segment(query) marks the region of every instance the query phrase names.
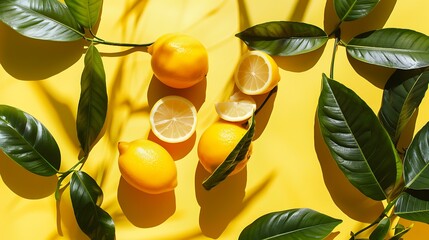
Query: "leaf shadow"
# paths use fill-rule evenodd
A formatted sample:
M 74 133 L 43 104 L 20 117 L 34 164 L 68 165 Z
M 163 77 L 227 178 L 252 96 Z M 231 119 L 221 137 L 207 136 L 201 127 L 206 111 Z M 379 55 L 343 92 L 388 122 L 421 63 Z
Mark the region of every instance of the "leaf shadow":
M 56 190 L 57 179 L 56 175 L 51 176 L 47 177 L 37 175 L 30 172 L 15 162 L 11 159 L 2 151 L 0 151 L 0 175 L 5 185 L 16 194 L 23 198 L 28 199 L 40 199 L 51 195 Z
M 121 177 L 118 188 L 117 195 L 118 201 L 123 213 L 130 222 L 137 227 L 144 228 L 154 227 L 166 221 L 169 217 L 173 215 L 176 209 L 176 203 L 174 191 L 158 194 L 147 194 L 133 187 L 129 184 Z
M 332 157 L 323 139 L 316 112 L 315 116 L 314 127 L 314 145 L 321 168 L 324 181 L 333 201 L 341 211 L 351 218 L 357 221 L 369 223 L 374 221 L 382 212 L 384 209 L 382 202 L 373 200 L 367 197 L 357 190 L 348 180 L 341 171 L 335 161 Z
M 0 39 L 0 63 L 7 73 L 19 80 L 40 80 L 48 78 L 65 70 L 79 60 L 84 52 L 84 47 L 85 43 L 83 40 L 71 42 L 59 42 L 38 40 L 29 38 L 19 34 L 4 24 L 0 22 L 0 31 L 3 35 Z

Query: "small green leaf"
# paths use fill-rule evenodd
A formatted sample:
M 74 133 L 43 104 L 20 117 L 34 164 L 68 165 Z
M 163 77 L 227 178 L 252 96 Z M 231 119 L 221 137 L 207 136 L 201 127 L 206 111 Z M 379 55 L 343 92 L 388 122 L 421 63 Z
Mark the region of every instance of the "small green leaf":
M 349 55 L 356 59 L 367 63 L 390 68 L 403 69 L 415 69 L 429 66 L 429 36 L 413 30 L 393 28 L 386 28 L 378 30 L 364 33 L 355 37 L 347 44 L 346 48 Z
M 429 123 L 427 123 L 415 136 L 406 153 L 404 159 L 404 177 L 405 187 L 408 188 L 418 190 L 429 190 L 429 155 L 427 154 L 429 150 Z
M 394 236 L 389 239 L 392 240 L 401 240 L 403 235 L 404 235 L 413 227 L 413 223 L 410 227 L 406 228 L 402 225 L 398 223 L 396 227 L 395 226 L 395 231 Z
M 96 239 L 115 240 L 115 226 L 113 220 L 107 212 L 100 208 L 103 197 L 103 192 L 94 179 L 84 172 L 78 171 L 72 174 L 70 185 L 70 194 L 73 208 L 76 219 L 79 226 L 84 233 L 92 239 Z
M 429 199 L 421 199 L 414 196 L 409 193 L 405 192 L 400 195 L 395 204 L 395 214 L 405 219 L 413 221 L 417 221 L 429 224 Z M 423 191 L 426 196 L 429 196 L 427 191 Z
M 65 0 L 66 5 L 69 7 L 70 11 L 80 25 L 87 28 L 91 28 L 95 25 L 99 18 L 103 2 L 102 0 L 84 0 L 86 1 L 78 0 Z
M 324 239 L 336 226 L 343 221 L 320 213 L 311 209 L 302 208 L 300 209 L 294 209 L 270 213 L 262 216 L 257 219 L 243 230 L 239 236 L 239 240 L 273 239 L 285 240 L 308 239 Z
M 319 98 L 318 111 L 318 116 L 320 127 L 324 140 L 337 164 L 342 171 L 351 183 L 365 195 L 375 200 L 382 200 L 387 198 L 390 189 L 400 177 L 400 171 L 397 171 L 397 163 L 400 161 L 392 142 L 389 136 L 380 123 L 377 117 L 369 106 L 354 92 L 335 80 L 330 79 L 323 75 L 322 91 Z
M 107 113 L 107 107 L 108 99 L 106 87 L 105 75 L 103 63 L 100 54 L 94 45 L 90 45 L 85 56 L 85 65 L 81 79 L 81 93 L 79 101 L 77 118 L 76 122 L 78 138 L 85 154 L 89 154 L 90 150 L 100 133 L 105 121 Z
M 251 27 L 237 34 L 236 37 L 240 38 L 245 44 L 254 49 L 264 51 L 270 55 L 289 56 L 301 54 L 313 51 L 321 47 L 327 42 L 328 38 L 327 34 L 323 30 L 316 26 L 300 22 L 280 21 L 273 21 L 260 24 Z
M 377 226 L 370 235 L 369 238 L 369 240 L 384 240 L 387 235 L 390 228 L 390 225 L 391 223 L 389 218 L 384 218 L 379 222 Z
M 368 15 L 377 5 L 380 1 L 381 0 L 334 0 L 334 8 L 337 15 L 340 19 L 341 23 L 343 21 L 351 21 L 359 19 L 364 17 Z
M 233 150 L 228 156 L 226 160 L 216 168 L 214 172 L 203 182 L 203 187 L 207 190 L 209 190 L 216 186 L 226 178 L 235 168 L 237 164 L 245 158 L 254 135 L 254 131 L 255 123 L 254 116 L 248 122 L 249 126 L 246 133 L 239 142 Z
M 50 176 L 56 174 L 60 167 L 61 160 L 61 156 L 59 148 L 54 138 L 42 123 L 29 114 L 13 107 L 5 105 L 0 105 L 0 148 L 7 156 L 29 171 L 38 175 L 45 176 Z
M 415 111 L 419 106 L 427 90 L 429 81 L 429 69 L 417 69 L 413 70 L 396 70 L 391 76 L 387 82 L 383 93 L 382 104 L 379 113 L 379 117 L 382 124 L 389 134 L 393 142 L 396 144 L 404 128 Z
M 75 41 L 83 38 L 84 34 L 83 30 L 76 21 L 65 4 L 62 3 L 57 0 L 28 0 L 24 1 L 20 0 L 2 0 L 0 3 L 0 20 L 12 28 L 19 33 L 27 37 L 44 40 L 61 41 Z

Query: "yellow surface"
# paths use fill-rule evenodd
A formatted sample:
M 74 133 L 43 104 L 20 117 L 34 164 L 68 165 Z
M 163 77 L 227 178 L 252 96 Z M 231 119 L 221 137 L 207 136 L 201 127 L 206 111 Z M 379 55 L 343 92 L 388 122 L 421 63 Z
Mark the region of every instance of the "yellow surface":
M 336 23 L 331 1 L 277 0 L 218 1 L 200 0 L 160 0 L 156 1 L 134 0 L 105 0 L 100 24 L 97 32 L 99 37 L 112 41 L 125 42 L 151 42 L 164 33 L 181 32 L 197 37 L 209 50 L 209 71 L 207 82 L 185 90 L 171 90 L 152 78 L 149 55 L 141 50 L 108 46 L 98 46 L 102 54 L 107 76 L 109 99 L 109 110 L 104 135 L 92 151 L 84 169 L 95 178 L 105 192 L 102 207 L 115 219 L 117 240 L 148 239 L 236 239 L 243 228 L 259 216 L 269 212 L 301 207 L 307 207 L 345 221 L 335 229 L 330 239 L 347 239 L 351 230 L 355 231 L 374 219 L 382 209 L 382 205 L 363 196 L 348 183 L 339 171 L 322 141 L 315 118 L 322 73 L 328 73 L 333 41 L 329 41 L 326 47 L 312 53 L 294 57 L 275 57 L 281 69 L 281 81 L 276 95 L 258 116 L 253 155 L 244 171 L 230 178 L 211 191 L 205 191 L 200 184 L 207 174 L 198 163 L 196 148 L 201 133 L 216 117 L 214 103 L 227 98 L 233 87 L 232 75 L 242 50 L 241 42 L 233 35 L 248 26 L 272 20 L 290 20 L 308 22 L 330 31 Z M 62 155 L 62 170 L 68 169 L 75 163 L 79 150 L 75 127 L 76 110 L 80 91 L 80 78 L 83 67 L 84 42 L 58 43 L 33 40 L 21 36 L 0 23 L 0 103 L 14 106 L 30 113 L 44 123 L 58 142 Z M 152 196 L 137 191 L 120 178 L 117 162 L 117 142 L 143 138 L 156 139 L 150 132 L 148 116 L 150 108 L 158 98 L 174 93 L 187 97 L 197 106 L 199 120 L 196 133 L 189 141 L 181 144 L 163 144 L 176 160 L 178 171 L 178 186 L 174 192 Z M 1 154 L 0 159 L 0 239 L 86 239 L 75 223 L 67 188 L 58 204 L 53 195 L 56 182 L 55 177 L 44 178 L 30 174 Z M 410 28 L 428 34 L 427 11 L 429 4 L 424 0 L 405 1 L 383 0 L 372 14 L 364 19 L 344 25 L 343 36 L 347 39 L 360 32 L 383 27 Z M 355 91 L 377 112 L 380 105 L 382 89 L 391 70 L 370 66 L 347 58 L 344 49 L 340 48 L 337 55 L 335 78 Z M 422 239 L 429 234 L 428 225 L 416 224 L 406 239 Z M 425 99 L 417 117 L 415 130 L 428 121 L 429 100 Z M 257 97 L 257 103 L 262 102 L 262 97 Z

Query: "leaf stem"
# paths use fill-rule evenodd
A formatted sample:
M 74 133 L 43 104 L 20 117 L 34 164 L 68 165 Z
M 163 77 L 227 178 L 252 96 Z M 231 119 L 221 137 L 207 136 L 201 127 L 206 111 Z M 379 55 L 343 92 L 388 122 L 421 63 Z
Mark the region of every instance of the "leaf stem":
M 268 101 L 271 96 L 275 93 L 277 92 L 278 88 L 278 86 L 275 86 L 269 93 L 262 103 L 256 110 L 254 114 L 256 116 L 257 114 L 264 106 Z
M 62 183 L 67 176 L 71 174 L 70 173 L 74 172 L 76 168 L 80 165 L 82 166 L 78 169 L 81 169 L 82 168 L 87 158 L 87 156 L 84 156 L 74 165 L 68 170 L 64 172 L 58 172 L 60 175 L 58 179 L 55 195 L 56 200 L 59 200 L 60 198 L 60 190 Z
M 335 32 L 335 41 L 332 56 L 331 60 L 330 73 L 330 78 L 333 79 L 334 79 L 334 69 L 336 53 L 339 45 L 341 42 L 341 33 L 340 28 L 336 28 L 338 29 Z
M 107 41 L 96 36 L 91 33 L 93 36 L 93 38 L 84 37 L 85 40 L 88 41 L 95 43 L 107 45 L 116 46 L 133 47 L 147 47 L 153 44 L 153 42 L 149 43 L 138 44 L 134 43 L 124 43 Z

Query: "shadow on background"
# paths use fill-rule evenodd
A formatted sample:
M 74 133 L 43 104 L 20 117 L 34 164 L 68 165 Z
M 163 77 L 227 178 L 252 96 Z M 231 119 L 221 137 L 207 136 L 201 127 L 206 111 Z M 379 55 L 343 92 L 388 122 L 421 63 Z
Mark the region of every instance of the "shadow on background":
M 316 114 L 314 128 L 314 140 L 315 148 L 322 172 L 325 184 L 334 202 L 341 211 L 351 218 L 357 221 L 369 223 L 374 221 L 383 211 L 384 207 L 381 201 L 375 201 L 367 197 L 357 190 L 348 180 L 341 171 L 335 161 L 332 157 L 323 139 Z
M 40 176 L 32 173 L 27 170 L 12 160 L 0 150 L 0 175 L 3 181 L 13 192 L 21 197 L 28 199 L 40 199 L 49 196 L 55 192 L 57 181 L 56 175 L 48 177 Z
M 138 190 L 130 185 L 121 177 L 118 188 L 117 198 L 124 215 L 134 225 L 141 228 L 147 228 L 156 226 L 162 223 L 175 213 L 176 207 L 175 195 L 174 191 L 158 194 L 148 194 Z
M 41 80 L 52 76 L 68 68 L 80 59 L 84 53 L 84 48 L 85 42 L 81 41 L 67 42 L 59 42 L 38 40 L 25 37 L 16 32 L 4 24 L 0 22 L 0 31 L 2 35 L 0 39 L 0 63 L 5 70 L 7 72 L 16 79 L 25 80 Z
M 320 59 L 325 49 L 326 45 L 325 43 L 322 47 L 311 52 L 306 53 L 293 56 L 273 56 L 274 60 L 275 60 L 279 67 L 287 71 L 296 72 L 303 72 L 308 70 L 314 67 L 314 66 Z

